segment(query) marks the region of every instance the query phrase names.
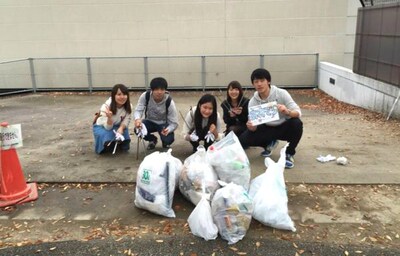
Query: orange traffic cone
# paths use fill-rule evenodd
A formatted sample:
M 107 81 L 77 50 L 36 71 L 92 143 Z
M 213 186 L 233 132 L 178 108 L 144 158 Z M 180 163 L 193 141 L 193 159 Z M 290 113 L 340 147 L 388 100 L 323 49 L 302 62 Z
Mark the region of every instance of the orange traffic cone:
M 31 183 L 27 184 L 24 177 L 18 157 L 17 153 L 15 148 L 11 148 L 4 151 L 1 147 L 0 158 L 1 165 L 0 174 L 0 207 L 4 207 L 12 205 L 19 204 L 35 200 L 38 198 L 38 194 L 37 187 L 36 183 Z M 8 123 L 1 123 L 1 126 L 8 126 Z

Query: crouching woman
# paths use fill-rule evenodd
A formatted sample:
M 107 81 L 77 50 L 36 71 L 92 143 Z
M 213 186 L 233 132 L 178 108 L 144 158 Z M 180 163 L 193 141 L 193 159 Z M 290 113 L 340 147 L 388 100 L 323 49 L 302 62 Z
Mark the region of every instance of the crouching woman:
M 201 141 L 206 149 L 212 144 L 217 141 L 223 138 L 224 136 L 221 119 L 217 110 L 217 105 L 216 100 L 214 96 L 210 94 L 205 94 L 199 100 L 196 107 L 191 108 L 186 115 L 184 122 L 183 130 L 184 140 L 189 141 L 192 146 L 193 152 L 197 152 L 197 148 L 200 144 Z
M 131 118 L 132 106 L 130 102 L 128 88 L 122 84 L 116 84 L 112 89 L 111 96 L 101 107 L 97 117 L 93 124 L 93 131 L 95 143 L 95 153 L 100 154 L 113 151 L 116 143 L 118 143 L 117 148 L 123 151 L 128 151 L 130 147 L 130 138 L 128 128 Z

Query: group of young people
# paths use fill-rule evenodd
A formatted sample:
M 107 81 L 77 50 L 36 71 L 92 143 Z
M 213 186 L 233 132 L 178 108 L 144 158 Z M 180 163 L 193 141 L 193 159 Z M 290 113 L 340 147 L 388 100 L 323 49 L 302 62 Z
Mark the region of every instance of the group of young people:
M 194 153 L 201 143 L 206 148 L 232 131 L 237 135 L 244 150 L 250 147 L 263 147 L 261 155 L 265 157 L 270 156 L 280 140 L 289 142 L 286 152 L 286 168 L 293 168 L 296 148 L 302 136 L 303 127 L 300 108 L 287 91 L 271 84 L 271 76 L 268 70 L 260 68 L 253 71 L 251 75 L 251 82 L 255 89 L 254 95 L 250 99 L 245 97 L 243 89 L 239 82 L 233 81 L 228 84 L 226 98 L 221 104 L 223 115 L 222 121 L 218 111 L 216 97 L 210 94 L 204 94 L 199 100 L 197 104 L 188 111 L 185 117 L 182 131 L 184 140 L 190 142 Z M 120 150 L 129 151 L 130 139 L 128 127 L 133 116 L 135 134 L 148 142 L 147 149 L 152 151 L 158 142 L 158 138 L 153 134 L 158 132 L 163 148 L 170 148 L 175 139 L 175 132 L 178 127 L 178 112 L 174 101 L 167 90 L 168 84 L 164 78 L 158 77 L 149 82 L 151 90 L 141 94 L 134 110 L 130 101 L 128 88 L 121 84 L 115 85 L 111 92 L 111 96 L 101 107 L 97 117 L 93 123 L 93 130 L 95 141 L 95 152 L 99 154 L 115 150 L 117 143 Z M 279 119 L 271 122 L 255 125 L 248 118 L 250 107 L 260 105 L 269 102 L 276 102 L 279 115 Z

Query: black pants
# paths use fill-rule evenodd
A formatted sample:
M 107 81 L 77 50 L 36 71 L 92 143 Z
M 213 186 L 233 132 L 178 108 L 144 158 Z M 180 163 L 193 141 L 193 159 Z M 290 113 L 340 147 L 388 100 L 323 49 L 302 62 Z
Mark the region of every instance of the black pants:
M 303 125 L 302 121 L 298 118 L 291 118 L 286 121 L 282 124 L 278 126 L 268 126 L 264 124 L 257 126 L 257 128 L 254 132 L 247 130 L 238 138 L 243 148 L 254 146 L 265 147 L 270 143 L 275 140 L 281 140 L 289 142 L 289 145 L 285 152 L 288 154 L 295 155 L 297 146 L 302 136 L 303 132 Z
M 236 125 L 227 126 L 225 133 L 225 135 L 227 135 L 232 131 L 234 132 L 237 137 L 239 137 L 243 132 L 247 130 L 246 124 L 234 124 Z
M 207 151 L 208 147 L 214 143 L 214 141 L 209 143 L 205 142 L 207 141 L 203 139 L 198 139 L 200 140 L 195 142 L 191 141 L 190 142 L 193 148 L 193 152 L 196 152 L 197 151 L 197 147 L 199 146 L 201 141 L 203 141 L 202 145 L 204 146 Z

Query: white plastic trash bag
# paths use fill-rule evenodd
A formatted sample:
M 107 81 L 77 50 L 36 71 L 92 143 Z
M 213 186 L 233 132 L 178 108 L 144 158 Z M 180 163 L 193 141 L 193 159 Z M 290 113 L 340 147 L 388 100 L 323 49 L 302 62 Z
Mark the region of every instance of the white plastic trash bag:
M 227 240 L 229 244 L 234 244 L 244 237 L 250 225 L 253 211 L 253 205 L 251 200 L 243 186 L 230 183 L 217 190 L 212 200 L 211 209 L 214 221 L 218 228 L 219 233 L 223 239 Z
M 279 161 L 275 163 L 271 158 L 267 157 L 265 160 L 265 165 L 268 166 L 266 172 L 253 179 L 250 186 L 249 195 L 252 198 L 254 207 L 253 218 L 259 221 L 265 225 L 280 229 L 290 230 L 294 232 L 296 231 L 294 224 L 288 213 L 288 199 L 285 185 L 284 176 L 285 160 L 286 162 L 285 154 L 287 145 L 281 149 Z
M 250 163 L 247 156 L 238 139 L 234 132 L 230 132 L 229 134 L 219 141 L 210 146 L 207 151 L 207 157 L 209 162 L 214 168 L 218 176 L 218 179 L 227 183 L 232 182 L 236 184 L 241 185 L 247 189 L 248 191 L 251 175 Z
M 136 180 L 135 205 L 139 208 L 145 209 L 151 212 L 168 217 L 175 217 L 175 214 L 172 208 L 173 197 L 176 186 L 176 180 L 180 171 L 179 168 L 182 168 L 182 163 L 179 164 L 180 160 L 171 156 L 171 148 L 166 152 L 161 153 L 157 151 L 145 157 L 139 167 Z
M 202 185 L 204 182 L 206 198 L 210 199 L 211 196 L 219 187 L 217 175 L 212 167 L 208 162 L 206 158 L 206 153 L 205 149 L 202 145 L 197 148 L 197 151 L 186 159 L 185 159 L 181 173 L 179 179 L 179 189 L 183 196 L 190 201 L 196 206 L 202 198 Z
M 204 194 L 199 202 L 194 209 L 190 215 L 188 219 L 188 223 L 191 231 L 194 235 L 201 237 L 206 240 L 213 240 L 217 238 L 218 234 L 218 227 L 214 224 L 211 209 L 210 203 L 207 199 L 206 195 Z

